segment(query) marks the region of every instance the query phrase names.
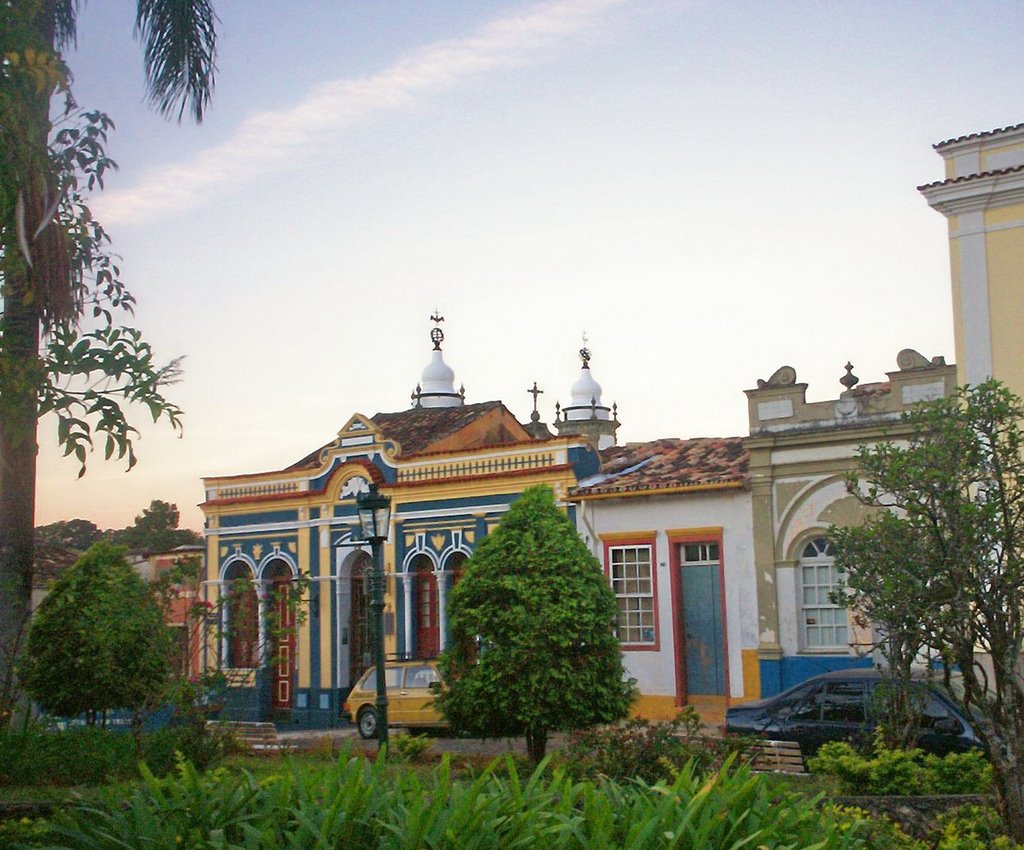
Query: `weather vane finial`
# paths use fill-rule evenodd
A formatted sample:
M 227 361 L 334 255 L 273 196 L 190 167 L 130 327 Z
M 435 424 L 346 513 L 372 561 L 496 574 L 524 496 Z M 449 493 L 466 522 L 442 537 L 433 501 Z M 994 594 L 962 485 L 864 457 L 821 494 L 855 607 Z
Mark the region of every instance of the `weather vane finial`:
M 589 368 L 589 362 L 591 358 L 591 353 L 587 344 L 588 340 L 585 330 L 582 335 L 582 346 L 579 353 L 584 368 Z
M 439 309 L 436 307 L 434 313 L 430 316 L 430 320 L 434 322 L 435 326 L 430 330 L 430 338 L 434 346 L 434 350 L 441 350 L 441 343 L 444 339 L 444 334 L 440 327 L 440 323 L 444 321 L 444 317 L 440 315 Z

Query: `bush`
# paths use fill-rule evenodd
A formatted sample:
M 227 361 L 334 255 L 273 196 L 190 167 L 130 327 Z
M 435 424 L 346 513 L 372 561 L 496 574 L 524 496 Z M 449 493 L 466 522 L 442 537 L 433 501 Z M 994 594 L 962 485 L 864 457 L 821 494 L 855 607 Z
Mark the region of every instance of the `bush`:
M 137 759 L 134 741 L 129 734 L 88 727 L 50 732 L 36 726 L 24 731 L 0 730 L 0 785 L 38 786 L 43 785 L 69 786 L 78 785 L 98 785 L 126 776 L 135 775 Z
M 1021 850 L 1022 845 L 1017 844 L 1005 835 L 1002 820 L 994 807 L 990 806 L 969 805 L 957 808 L 940 816 L 939 821 L 939 839 L 935 850 Z
M 62 731 L 50 731 L 35 726 L 23 731 L 0 730 L 0 786 L 92 786 L 105 784 L 118 779 L 135 778 L 139 776 L 139 760 L 134 738 L 126 732 L 90 727 L 75 728 Z M 191 725 L 179 725 L 142 735 L 142 756 L 156 775 L 164 775 L 174 769 L 178 752 L 203 771 L 234 751 L 234 744 L 229 735 L 206 732 Z
M 424 735 L 413 735 L 405 733 L 398 733 L 390 737 L 389 751 L 393 760 L 408 763 L 418 763 L 424 760 L 424 756 L 432 746 L 432 741 Z
M 7 848 L 30 848 L 45 847 L 51 844 L 52 837 L 47 822 L 41 819 L 25 817 L 18 819 L 0 820 L 0 847 Z
M 864 850 L 930 850 L 927 844 L 910 836 L 888 817 L 874 817 L 857 807 L 828 804 L 822 809 L 826 816 L 835 821 L 842 831 L 852 833 L 864 840 Z
M 19 668 L 20 683 L 46 713 L 66 717 L 85 715 L 91 726 L 103 712 L 115 709 L 138 710 L 154 702 L 166 688 L 173 642 L 154 591 L 126 562 L 124 549 L 100 540 L 58 577 L 33 617 Z
M 230 732 L 208 728 L 189 723 L 167 727 L 143 736 L 143 758 L 148 768 L 157 776 L 165 776 L 173 770 L 180 756 L 192 764 L 200 771 L 208 770 L 230 755 L 243 752 L 244 748 Z
M 574 732 L 559 757 L 568 772 L 577 779 L 596 779 L 603 777 L 619 780 L 638 778 L 652 784 L 660 780 L 672 781 L 684 766 L 692 762 L 694 772 L 701 774 L 719 768 L 728 756 L 743 749 L 747 742 L 737 738 L 713 739 L 703 735 L 703 722 L 693 708 L 688 706 L 670 722 L 652 724 L 642 719 L 632 719 L 620 725 L 602 726 Z
M 807 760 L 811 772 L 832 774 L 839 779 L 842 793 L 865 795 L 887 795 L 970 794 L 989 793 L 992 789 L 992 767 L 980 752 L 953 753 L 942 757 L 926 755 L 919 749 L 903 750 L 886 748 L 877 738 L 872 755 L 863 757 L 847 742 L 833 742 L 823 745 L 815 756 Z
M 511 759 L 504 762 L 505 777 L 490 769 L 471 782 L 456 781 L 447 757 L 433 771 L 388 771 L 383 758 L 371 763 L 346 751 L 335 765 L 322 770 L 292 770 L 259 781 L 247 773 L 229 774 L 219 769 L 202 776 L 185 762 L 166 780 L 145 775 L 145 783 L 122 800 L 102 806 L 63 810 L 53 820 L 56 843 L 71 850 L 102 847 L 130 848 L 240 846 L 265 848 L 344 847 L 348 850 L 436 847 L 543 847 L 547 850 L 580 850 L 597 847 L 659 848 L 789 847 L 822 850 L 859 850 L 857 828 L 842 828 L 834 818 L 817 810 L 812 799 L 778 790 L 744 768 L 723 770 L 707 778 L 685 767 L 670 785 L 649 786 L 639 782 L 576 782 L 559 767 L 549 771 L 547 762 L 524 776 Z

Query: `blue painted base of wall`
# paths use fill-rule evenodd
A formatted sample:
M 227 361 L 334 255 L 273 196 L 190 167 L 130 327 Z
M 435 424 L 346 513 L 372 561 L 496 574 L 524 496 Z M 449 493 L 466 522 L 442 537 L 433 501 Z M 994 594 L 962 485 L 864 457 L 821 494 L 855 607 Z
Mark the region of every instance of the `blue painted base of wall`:
M 858 658 L 845 655 L 798 655 L 784 657 L 777 660 L 760 660 L 761 698 L 772 696 L 799 684 L 812 676 L 831 671 L 864 668 L 871 668 L 872 658 Z
M 266 695 L 257 688 L 228 688 L 225 692 L 225 704 L 217 719 L 254 722 L 273 721 L 281 729 L 327 729 L 348 725 L 347 721 L 341 717 L 342 692 L 325 689 L 296 689 L 292 709 L 285 711 L 271 710 Z
M 255 722 L 264 720 L 264 712 L 261 707 L 261 702 L 256 688 L 243 688 L 236 687 L 224 689 L 224 706 L 219 715 L 218 719 L 226 720 Z

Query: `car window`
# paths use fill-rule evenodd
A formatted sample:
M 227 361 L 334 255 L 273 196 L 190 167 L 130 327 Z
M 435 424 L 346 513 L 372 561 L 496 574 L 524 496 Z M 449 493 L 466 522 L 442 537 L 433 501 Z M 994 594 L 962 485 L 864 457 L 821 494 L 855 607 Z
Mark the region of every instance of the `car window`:
M 423 666 L 421 667 L 410 667 L 406 669 L 405 688 L 429 688 L 432 683 L 440 681 L 436 670 L 429 666 Z
M 838 681 L 828 683 L 822 706 L 822 721 L 862 724 L 866 722 L 864 682 L 848 682 Z
M 809 688 L 801 694 L 802 698 L 795 701 L 784 716 L 791 720 L 820 720 L 821 704 L 824 688 L 823 684 L 818 684 Z
M 392 667 L 387 667 L 385 670 L 385 685 L 387 689 L 394 689 L 400 687 L 401 677 L 404 668 Z M 366 690 L 375 691 L 377 686 L 376 681 L 376 670 L 371 670 L 366 676 L 360 688 Z
M 949 707 L 937 694 L 927 690 L 923 696 L 919 723 L 922 730 L 932 729 L 945 720 L 947 724 L 951 720 L 955 722 L 962 732 L 962 726 Z

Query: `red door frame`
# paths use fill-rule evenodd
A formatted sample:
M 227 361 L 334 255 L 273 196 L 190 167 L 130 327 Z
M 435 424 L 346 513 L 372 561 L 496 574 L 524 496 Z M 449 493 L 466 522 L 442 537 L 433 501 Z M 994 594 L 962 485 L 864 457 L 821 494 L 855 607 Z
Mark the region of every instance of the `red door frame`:
M 290 600 L 289 587 L 292 579 L 290 575 L 274 577 L 271 584 L 271 604 L 276 606 L 275 628 L 279 633 L 274 640 L 273 669 L 272 708 L 276 710 L 290 709 L 292 705 L 292 689 L 295 661 L 296 636 L 295 631 L 295 612 Z
M 680 707 L 687 705 L 685 633 L 682 628 L 682 594 L 680 576 L 681 561 L 680 554 L 681 545 L 688 543 L 717 543 L 719 548 L 719 558 L 722 630 L 725 683 L 725 697 L 728 702 L 730 685 L 727 608 L 725 586 L 725 563 L 722 527 L 669 531 L 670 568 L 674 654 L 674 664 L 676 683 L 676 705 Z

